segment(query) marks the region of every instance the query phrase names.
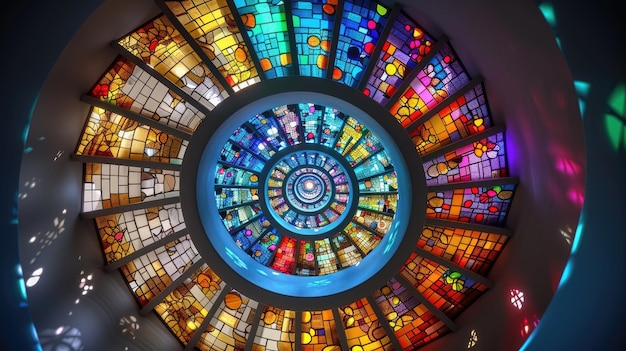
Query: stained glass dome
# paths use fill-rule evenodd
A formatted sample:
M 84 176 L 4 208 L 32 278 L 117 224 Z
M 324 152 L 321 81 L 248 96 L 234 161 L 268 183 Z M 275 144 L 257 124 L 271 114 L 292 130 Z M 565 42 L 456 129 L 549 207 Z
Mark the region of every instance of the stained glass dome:
M 454 319 L 494 284 L 486 276 L 511 234 L 504 226 L 518 181 L 508 173 L 504 127 L 493 123 L 481 77 L 470 75 L 446 38 L 434 38 L 397 6 L 366 0 L 216 1 L 159 1 L 163 13 L 111 43 L 120 54 L 82 100 L 92 105 L 73 159 L 85 162 L 83 216 L 95 220 L 108 270 L 120 270 L 143 313 L 154 311 L 187 349 L 322 350 L 415 349 L 457 328 Z

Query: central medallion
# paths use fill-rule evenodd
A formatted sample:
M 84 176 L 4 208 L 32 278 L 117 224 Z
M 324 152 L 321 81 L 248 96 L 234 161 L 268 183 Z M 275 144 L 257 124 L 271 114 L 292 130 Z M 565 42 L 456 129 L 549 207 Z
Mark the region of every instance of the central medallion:
M 292 235 L 314 236 L 320 237 L 331 231 L 335 230 L 347 218 L 354 213 L 353 198 L 358 196 L 358 189 L 352 190 L 357 181 L 354 172 L 343 156 L 334 150 L 324 146 L 311 144 L 297 144 L 286 148 L 272 156 L 268 161 L 261 174 L 260 184 L 264 184 L 261 191 L 261 198 L 265 200 L 261 205 L 266 208 L 271 220 L 277 227 L 281 227 Z

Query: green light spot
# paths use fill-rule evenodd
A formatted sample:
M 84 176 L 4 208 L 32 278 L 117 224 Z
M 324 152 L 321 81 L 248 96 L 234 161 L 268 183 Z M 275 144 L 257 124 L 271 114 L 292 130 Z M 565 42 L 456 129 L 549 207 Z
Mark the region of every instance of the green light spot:
M 555 37 L 555 40 L 557 45 L 562 52 L 562 47 L 560 39 L 561 38 Z
M 554 9 L 551 3 L 543 3 L 539 5 L 539 8 L 543 15 L 546 20 L 551 27 L 555 27 L 556 25 L 556 17 L 554 11 Z
M 581 117 L 584 118 L 585 111 L 586 105 L 586 104 L 580 97 L 578 100 L 579 105 L 579 109 L 581 113 Z
M 614 116 L 609 114 L 605 114 L 605 127 L 611 143 L 614 149 L 614 150 L 618 151 L 619 147 L 622 137 L 623 130 L 625 129 L 624 123 Z
M 588 82 L 580 81 L 574 81 L 574 85 L 577 93 L 580 96 L 584 97 L 588 97 L 589 92 L 590 88 L 590 84 Z
M 579 109 L 581 113 L 581 117 L 585 118 L 584 117 L 586 107 L 586 103 L 584 99 L 582 98 L 587 98 L 589 94 L 590 86 L 591 85 L 587 82 L 574 80 L 574 86 L 576 91 L 579 98 L 578 100 L 579 108 Z

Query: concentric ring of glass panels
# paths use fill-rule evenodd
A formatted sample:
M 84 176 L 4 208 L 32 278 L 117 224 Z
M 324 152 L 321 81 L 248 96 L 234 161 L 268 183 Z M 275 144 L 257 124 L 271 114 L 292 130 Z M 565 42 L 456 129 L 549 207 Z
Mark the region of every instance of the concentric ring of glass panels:
M 331 107 L 307 103 L 276 107 L 254 116 L 237 127 L 222 148 L 215 174 L 215 194 L 217 208 L 223 223 L 238 247 L 260 263 L 271 266 L 273 255 L 284 239 L 292 237 L 311 241 L 336 238 L 346 240 L 357 227 L 375 237 L 383 237 L 394 216 L 398 198 L 396 176 L 391 159 L 376 136 L 356 118 Z M 374 247 L 360 250 L 370 252 Z M 351 240 L 362 240 L 357 236 Z
M 328 231 L 333 229 L 337 226 L 326 227 L 339 220 L 343 220 L 350 215 L 349 210 L 351 201 L 350 192 L 354 175 L 352 170 L 348 171 L 342 164 L 349 166 L 345 161 L 341 162 L 336 159 L 342 156 L 330 149 L 326 152 L 306 148 L 302 150 L 302 145 L 293 147 L 301 150 L 279 157 L 269 171 L 263 173 L 266 177 L 266 193 L 265 200 L 270 213 L 279 225 L 290 231 L 302 234 L 318 234 L 322 230 Z M 330 152 L 336 155 L 331 157 Z

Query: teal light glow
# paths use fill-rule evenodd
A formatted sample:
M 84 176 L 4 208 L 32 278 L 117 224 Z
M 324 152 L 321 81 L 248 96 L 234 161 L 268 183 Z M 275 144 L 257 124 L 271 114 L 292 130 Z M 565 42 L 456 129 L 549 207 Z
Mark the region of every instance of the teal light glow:
M 576 252 L 578 248 L 584 227 L 584 212 L 581 216 L 579 223 L 577 227 L 572 245 L 572 254 Z
M 552 3 L 543 3 L 539 5 L 539 8 L 549 25 L 553 28 L 556 26 L 556 16 Z
M 586 108 L 586 100 L 588 97 L 590 88 L 590 84 L 588 82 L 580 81 L 574 81 L 574 85 L 578 96 L 579 108 L 581 113 L 581 117 L 585 118 L 584 117 L 585 112 Z
M 16 271 L 18 278 L 17 282 L 18 284 L 18 288 L 20 295 L 20 296 L 25 302 L 27 299 L 27 294 L 25 284 L 23 277 L 23 273 L 22 268 L 20 263 L 16 267 Z

